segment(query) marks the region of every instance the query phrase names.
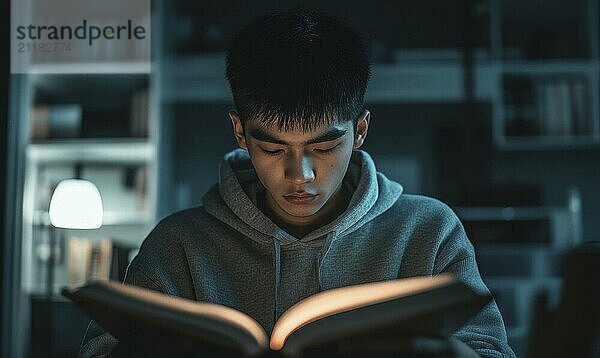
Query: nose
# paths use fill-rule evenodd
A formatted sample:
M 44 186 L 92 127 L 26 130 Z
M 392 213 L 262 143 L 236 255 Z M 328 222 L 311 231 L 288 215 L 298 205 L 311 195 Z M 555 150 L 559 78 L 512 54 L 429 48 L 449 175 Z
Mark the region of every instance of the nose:
M 290 180 L 296 185 L 300 185 L 305 183 L 314 181 L 315 177 L 314 169 L 312 161 L 308 156 L 302 155 L 297 156 L 293 154 L 287 161 L 285 172 L 286 179 Z

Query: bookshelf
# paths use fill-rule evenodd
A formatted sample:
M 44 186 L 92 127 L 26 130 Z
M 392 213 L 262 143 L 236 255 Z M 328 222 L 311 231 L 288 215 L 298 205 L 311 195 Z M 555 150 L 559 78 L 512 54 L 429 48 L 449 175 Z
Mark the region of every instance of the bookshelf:
M 43 294 L 45 261 L 41 253 L 47 251 L 49 230 L 48 211 L 49 200 L 53 189 L 60 180 L 75 177 L 90 180 L 98 186 L 104 202 L 105 217 L 104 226 L 92 232 L 79 232 L 75 230 L 62 230 L 63 242 L 55 249 L 61 258 L 55 268 L 55 279 L 53 291 L 57 296 L 61 286 L 69 285 L 67 270 L 70 258 L 67 245 L 71 237 L 87 237 L 94 245 L 105 239 L 109 239 L 116 244 L 136 249 L 154 225 L 156 210 L 156 138 L 153 121 L 149 114 L 149 74 L 28 74 L 28 82 L 31 93 L 31 99 L 24 109 L 25 137 L 25 169 L 23 197 L 22 286 L 24 291 L 31 295 Z
M 106 66 L 107 73 L 84 74 L 85 66 L 63 73 L 48 72 L 40 65 L 40 73 L 21 75 L 22 92 L 28 94 L 21 103 L 19 112 L 20 134 L 23 161 L 21 234 L 17 244 L 20 252 L 19 267 L 14 271 L 18 276 L 19 302 L 13 303 L 15 326 L 12 351 L 19 357 L 35 351 L 36 344 L 41 338 L 35 331 L 43 321 L 42 299 L 48 292 L 48 268 L 53 267 L 51 310 L 59 310 L 57 304 L 67 305 L 59 294 L 61 288 L 73 284 L 73 278 L 82 279 L 81 274 L 73 275 L 73 267 L 77 267 L 76 244 L 90 254 L 89 261 L 83 261 L 88 268 L 84 272 L 109 272 L 112 279 L 120 279 L 123 254 L 132 257 L 143 240 L 155 224 L 157 201 L 157 160 L 158 144 L 157 117 L 152 109 L 150 97 L 154 96 L 151 75 L 144 73 L 114 73 L 115 69 L 128 70 L 119 63 Z M 96 230 L 59 230 L 52 246 L 48 207 L 52 191 L 59 181 L 68 178 L 82 178 L 94 182 L 100 191 L 104 204 L 103 226 Z M 73 310 L 67 309 L 65 318 L 81 326 L 88 319 Z M 53 251 L 57 259 L 53 265 L 48 264 L 48 252 Z M 67 338 L 79 336 L 83 331 L 73 329 Z M 59 71 L 63 65 L 52 65 Z
M 60 289 L 84 278 L 85 273 L 101 272 L 118 281 L 124 273 L 125 258 L 130 260 L 157 220 L 159 131 L 158 112 L 152 99 L 158 98 L 157 80 L 151 71 L 151 61 L 123 59 L 102 62 L 82 60 L 68 63 L 46 63 L 39 61 L 29 64 L 27 73 L 12 76 L 11 83 L 19 99 L 12 104 L 11 122 L 16 123 L 12 135 L 16 142 L 17 162 L 20 168 L 15 172 L 21 212 L 16 217 L 13 250 L 15 257 L 11 272 L 14 291 L 10 304 L 11 332 L 6 334 L 8 356 L 70 356 L 76 353 L 88 320 L 60 296 Z M 103 227 L 95 230 L 55 230 L 55 240 L 49 240 L 53 234 L 48 213 L 49 200 L 58 182 L 69 178 L 87 179 L 97 185 L 103 199 L 104 209 Z M 55 316 L 54 322 L 73 323 L 69 326 L 53 327 L 53 352 L 41 352 L 47 313 Z M 56 259 L 53 265 L 49 265 L 48 252 L 53 252 Z M 53 281 L 48 280 L 49 267 L 53 267 Z M 85 249 L 75 252 L 76 244 Z M 81 262 L 79 256 L 88 257 Z
M 544 2 L 544 16 L 530 16 L 539 13 L 536 1 L 522 2 L 490 0 L 495 10 L 491 21 L 492 31 L 491 43 L 497 65 L 497 89 L 493 99 L 493 138 L 497 147 L 503 150 L 560 150 L 589 148 L 600 144 L 600 70 L 598 32 L 598 3 L 593 0 L 579 0 L 571 2 L 566 7 L 560 0 Z

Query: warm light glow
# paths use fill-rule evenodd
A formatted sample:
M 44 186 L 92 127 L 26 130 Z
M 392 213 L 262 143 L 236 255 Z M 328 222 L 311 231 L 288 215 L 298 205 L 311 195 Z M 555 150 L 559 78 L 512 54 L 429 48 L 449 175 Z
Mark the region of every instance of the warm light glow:
M 446 274 L 429 277 L 419 277 L 397 280 L 369 283 L 333 289 L 318 293 L 297 303 L 286 311 L 279 319 L 274 327 L 270 341 L 270 347 L 273 351 L 282 349 L 286 340 L 293 332 L 310 323 L 322 318 L 354 309 L 396 298 L 408 296 L 437 287 L 440 287 L 455 281 L 454 275 Z
M 193 301 L 179 297 L 162 294 L 154 291 L 126 284 L 122 284 L 115 282 L 107 281 L 100 283 L 126 295 L 129 295 L 164 307 L 170 309 L 175 309 L 187 313 L 225 322 L 242 330 L 249 333 L 259 347 L 266 348 L 268 343 L 267 334 L 259 323 L 246 314 L 232 308 L 213 303 Z
M 49 213 L 51 224 L 56 227 L 71 229 L 97 229 L 102 225 L 103 211 L 102 199 L 96 186 L 89 181 L 76 179 L 68 179 L 60 182 L 54 192 L 50 204 Z

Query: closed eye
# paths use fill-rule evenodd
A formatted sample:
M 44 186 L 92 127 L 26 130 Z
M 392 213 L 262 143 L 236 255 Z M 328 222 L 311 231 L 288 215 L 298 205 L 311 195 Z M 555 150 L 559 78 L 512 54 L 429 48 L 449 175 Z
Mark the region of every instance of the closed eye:
M 273 156 L 281 154 L 284 151 L 282 150 L 277 150 L 271 151 L 261 148 L 261 149 L 265 154 L 269 155 L 273 155 Z
M 320 153 L 326 153 L 334 151 L 340 144 L 339 142 L 338 144 L 330 148 L 323 149 L 321 148 L 315 148 L 314 151 Z

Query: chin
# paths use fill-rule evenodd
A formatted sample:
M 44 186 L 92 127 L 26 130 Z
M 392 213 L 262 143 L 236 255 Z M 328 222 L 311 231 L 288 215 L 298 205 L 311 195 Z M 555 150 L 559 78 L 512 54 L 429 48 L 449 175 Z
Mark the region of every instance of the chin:
M 309 217 L 316 214 L 322 207 L 322 205 L 314 204 L 316 205 L 305 206 L 301 207 L 285 202 L 282 207 L 280 203 L 280 205 L 288 215 L 296 217 Z
M 288 215 L 296 217 L 309 217 L 316 214 L 319 210 L 318 208 L 313 209 L 309 208 L 305 208 L 303 209 L 291 209 L 285 210 Z

